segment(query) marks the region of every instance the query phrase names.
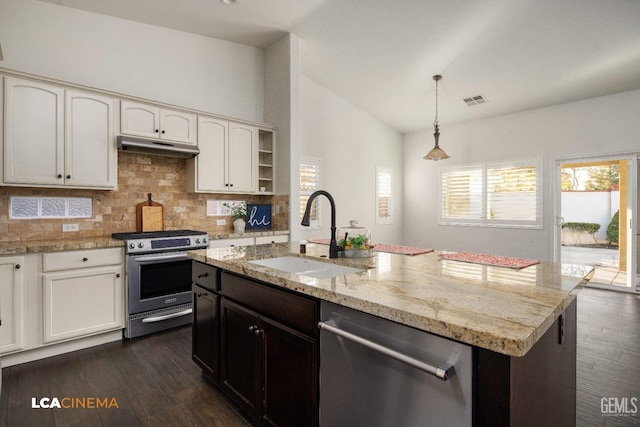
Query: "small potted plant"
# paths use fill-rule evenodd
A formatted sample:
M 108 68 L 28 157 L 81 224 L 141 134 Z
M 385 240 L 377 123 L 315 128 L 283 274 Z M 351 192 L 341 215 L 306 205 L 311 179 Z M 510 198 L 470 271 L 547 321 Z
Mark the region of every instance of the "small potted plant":
M 235 234 L 243 234 L 245 230 L 246 224 L 244 218 L 247 213 L 247 208 L 245 202 L 241 201 L 242 202 L 226 202 L 222 204 L 228 209 L 229 213 L 234 219 L 233 223 L 234 229 Z

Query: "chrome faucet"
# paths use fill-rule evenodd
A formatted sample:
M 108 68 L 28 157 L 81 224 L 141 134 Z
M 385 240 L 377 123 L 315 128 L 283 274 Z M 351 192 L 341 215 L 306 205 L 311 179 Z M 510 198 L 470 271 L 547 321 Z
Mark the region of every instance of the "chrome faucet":
M 331 206 L 331 235 L 329 251 L 329 258 L 338 258 L 339 251 L 344 251 L 344 247 L 338 245 L 336 239 L 336 212 L 334 200 L 330 193 L 323 190 L 318 190 L 311 194 L 307 202 L 301 225 L 306 226 L 310 226 L 310 215 L 312 203 L 317 196 L 322 195 L 327 197 Z

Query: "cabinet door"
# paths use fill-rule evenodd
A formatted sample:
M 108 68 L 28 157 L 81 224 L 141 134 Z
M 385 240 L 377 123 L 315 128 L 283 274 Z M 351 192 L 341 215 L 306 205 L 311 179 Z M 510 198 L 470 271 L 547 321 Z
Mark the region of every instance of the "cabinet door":
M 200 153 L 196 158 L 190 161 L 195 162 L 196 168 L 192 173 L 195 173 L 196 191 L 227 191 L 226 182 L 226 146 L 228 138 L 228 122 L 208 117 L 198 117 L 198 146 Z
M 60 87 L 9 77 L 5 81 L 5 133 L 6 137 L 4 145 L 4 183 L 63 186 L 64 162 L 64 90 Z
M 258 316 L 252 311 L 230 301 L 222 297 L 221 304 L 221 366 L 220 379 L 222 387 L 239 405 L 252 414 L 258 415 L 261 393 L 260 386 L 260 359 L 259 355 L 261 339 L 256 333 L 258 329 Z
M 0 257 L 0 317 L 2 323 L 0 329 L 0 353 L 8 352 L 22 349 L 24 340 L 23 336 L 24 326 L 23 320 L 24 316 L 24 278 L 23 274 L 24 268 L 24 257 Z
M 166 110 L 162 109 L 160 112 L 160 139 L 182 142 L 188 144 L 197 145 L 196 131 L 197 125 L 197 120 L 195 115 L 172 110 Z
M 268 425 L 287 426 L 317 426 L 318 400 L 317 390 L 318 366 L 318 352 L 317 341 L 284 326 L 263 318 L 261 327 L 264 332 L 264 371 L 263 375 L 264 393 L 264 403 L 262 418 Z
M 48 343 L 120 328 L 124 328 L 124 293 L 121 266 L 114 266 L 91 269 L 81 269 L 43 275 L 44 342 Z
M 219 347 L 220 343 L 219 336 L 219 296 L 212 292 L 203 288 L 193 285 L 193 310 L 194 316 L 192 330 L 192 358 L 197 365 L 201 367 L 207 376 L 218 383 L 219 375 Z
M 65 184 L 69 186 L 90 187 L 114 189 L 117 185 L 117 149 L 114 132 L 114 100 L 111 98 L 69 90 L 66 91 L 66 116 Z
M 230 123 L 229 128 L 228 161 L 228 177 L 229 191 L 238 192 L 256 192 L 257 183 L 258 130 L 254 127 L 234 123 Z
M 160 132 L 160 109 L 154 106 L 127 101 L 121 101 L 121 133 L 136 136 L 152 138 L 159 138 Z

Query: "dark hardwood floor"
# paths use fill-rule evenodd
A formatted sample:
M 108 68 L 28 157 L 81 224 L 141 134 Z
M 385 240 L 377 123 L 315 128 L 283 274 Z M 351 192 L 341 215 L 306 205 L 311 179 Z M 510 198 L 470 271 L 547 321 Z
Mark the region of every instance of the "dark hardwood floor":
M 0 403 L 0 426 L 17 427 L 78 426 L 86 427 L 101 426 L 131 427 L 136 426 L 249 426 L 211 384 L 204 379 L 191 359 L 191 331 L 189 326 L 129 341 L 116 342 L 72 353 L 3 369 L 3 388 Z M 640 413 L 630 416 L 618 416 L 602 414 L 601 404 L 602 398 L 640 398 L 640 295 L 585 288 L 578 296 L 577 427 L 640 426 Z M 31 399 L 40 397 L 116 398 L 118 408 L 82 409 L 32 409 Z
M 0 401 L 0 426 L 17 427 L 80 426 L 84 427 L 115 426 L 119 427 L 150 426 L 245 426 L 249 425 L 201 374 L 200 369 L 191 361 L 191 327 L 183 327 L 128 341 L 115 342 L 71 353 L 3 369 L 2 394 Z M 116 399 L 119 408 L 79 409 L 32 409 L 32 397 L 38 398 L 91 397 Z
M 577 427 L 640 426 L 640 295 L 588 288 L 581 291 L 578 296 L 577 315 Z M 603 399 L 618 398 L 618 402 L 622 402 L 625 397 L 629 403 L 629 410 L 633 409 L 629 399 L 635 398 L 638 411 L 634 416 L 618 416 L 614 414 L 603 414 L 601 404 Z

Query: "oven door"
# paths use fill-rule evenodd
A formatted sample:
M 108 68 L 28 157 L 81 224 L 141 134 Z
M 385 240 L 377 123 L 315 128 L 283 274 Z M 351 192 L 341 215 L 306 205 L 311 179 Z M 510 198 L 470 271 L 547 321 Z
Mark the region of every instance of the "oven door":
M 140 255 L 129 255 L 127 265 L 128 271 L 127 275 L 128 283 L 127 289 L 128 293 L 128 311 L 129 315 L 168 307 L 181 304 L 191 303 L 192 299 L 191 290 L 191 279 L 192 261 L 183 250 L 183 252 L 170 252 Z

